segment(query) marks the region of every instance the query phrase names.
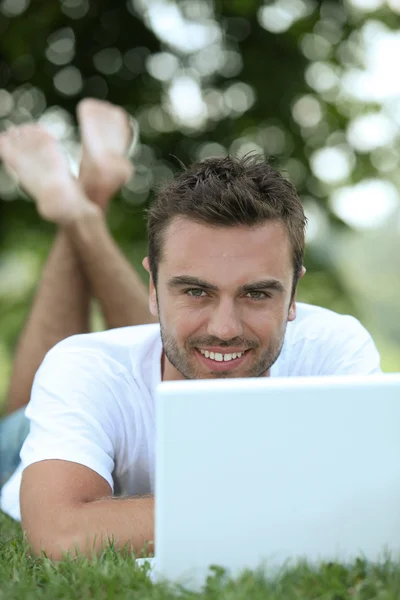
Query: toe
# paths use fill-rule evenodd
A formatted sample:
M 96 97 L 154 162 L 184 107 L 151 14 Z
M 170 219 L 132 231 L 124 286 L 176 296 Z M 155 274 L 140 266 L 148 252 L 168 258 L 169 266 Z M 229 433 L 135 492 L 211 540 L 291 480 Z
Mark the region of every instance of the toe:
M 78 117 L 82 116 L 89 111 L 90 111 L 101 106 L 104 106 L 105 103 L 95 98 L 84 98 L 78 103 L 77 108 L 77 113 Z

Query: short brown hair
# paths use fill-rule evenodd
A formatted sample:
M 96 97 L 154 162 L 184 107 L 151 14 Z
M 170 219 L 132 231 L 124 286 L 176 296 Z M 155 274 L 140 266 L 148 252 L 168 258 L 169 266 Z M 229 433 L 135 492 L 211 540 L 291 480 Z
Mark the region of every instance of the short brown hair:
M 202 223 L 223 227 L 241 225 L 256 226 L 268 220 L 279 220 L 286 226 L 292 246 L 294 274 L 293 289 L 294 294 L 303 263 L 306 219 L 301 202 L 293 185 L 288 181 L 261 156 L 253 154 L 240 158 L 230 156 L 209 158 L 193 164 L 174 178 L 160 189 L 155 200 L 148 210 L 148 233 L 150 270 L 155 286 L 157 282 L 158 265 L 162 257 L 163 234 L 173 218 L 180 216 Z

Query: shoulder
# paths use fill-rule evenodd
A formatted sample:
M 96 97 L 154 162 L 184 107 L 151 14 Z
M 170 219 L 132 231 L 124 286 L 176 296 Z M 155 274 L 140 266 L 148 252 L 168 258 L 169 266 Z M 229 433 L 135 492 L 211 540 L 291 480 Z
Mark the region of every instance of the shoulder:
M 113 394 L 118 393 L 124 388 L 132 386 L 135 378 L 135 366 L 145 361 L 147 356 L 152 354 L 160 339 L 159 324 L 146 325 L 121 328 L 86 334 L 74 335 L 56 344 L 46 355 L 35 377 L 35 388 L 39 386 L 49 388 L 53 386 L 58 390 L 62 388 L 71 390 L 71 386 L 82 391 L 90 385 L 93 391 L 101 388 Z
M 323 338 L 332 336 L 337 337 L 353 335 L 369 336 L 368 332 L 358 319 L 350 315 L 344 315 L 322 307 L 303 303 L 297 303 L 297 315 L 295 321 L 288 324 L 288 332 L 292 337 L 294 341 L 318 341 Z
M 111 356 L 123 357 L 134 349 L 136 351 L 146 351 L 147 347 L 153 343 L 160 336 L 160 329 L 158 323 L 153 323 L 137 326 L 132 326 L 113 329 L 92 333 L 75 335 L 67 338 L 58 343 L 53 349 L 57 351 L 71 350 L 72 349 L 84 352 L 89 350 L 98 351 L 103 351 Z
M 357 318 L 350 315 L 343 315 L 322 307 L 297 303 L 297 315 L 295 321 L 288 323 L 283 350 L 276 371 L 286 375 L 314 375 L 356 373 L 358 374 L 380 372 L 380 357 L 370 334 Z
M 61 341 L 52 348 L 47 354 L 44 361 L 54 360 L 61 364 L 61 360 L 64 356 L 66 361 L 72 361 L 74 356 L 76 361 L 86 362 L 90 359 L 95 370 L 99 363 L 106 364 L 113 364 L 115 369 L 118 365 L 121 370 L 125 368 L 131 370 L 132 360 L 139 361 L 156 345 L 160 338 L 160 332 L 158 323 L 145 325 L 126 327 L 85 334 L 74 335 Z
M 107 423 L 109 430 L 120 431 L 125 417 L 132 421 L 140 408 L 141 398 L 144 393 L 134 369 L 132 355 L 136 356 L 138 364 L 142 364 L 140 357 L 154 346 L 159 336 L 159 327 L 155 324 L 146 326 L 123 328 L 73 336 L 60 342 L 49 351 L 37 372 L 33 383 L 31 398 L 26 410 L 26 416 L 30 419 L 43 420 L 49 418 L 52 428 L 57 421 L 62 431 L 68 418 L 76 418 L 81 423 L 101 422 L 103 428 Z

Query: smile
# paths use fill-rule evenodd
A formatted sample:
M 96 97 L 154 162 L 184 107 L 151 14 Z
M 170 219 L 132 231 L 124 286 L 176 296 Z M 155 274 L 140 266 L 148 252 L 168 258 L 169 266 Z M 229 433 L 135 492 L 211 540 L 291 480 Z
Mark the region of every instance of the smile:
M 226 353 L 224 354 L 216 352 L 210 352 L 206 350 L 200 349 L 199 350 L 202 355 L 208 358 L 217 362 L 228 362 L 235 359 L 240 358 L 243 356 L 244 352 Z

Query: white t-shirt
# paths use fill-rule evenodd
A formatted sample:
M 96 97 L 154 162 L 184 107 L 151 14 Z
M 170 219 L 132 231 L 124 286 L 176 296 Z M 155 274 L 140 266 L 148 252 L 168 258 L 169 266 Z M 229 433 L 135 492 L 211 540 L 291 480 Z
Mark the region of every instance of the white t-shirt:
M 22 472 L 29 464 L 48 459 L 61 459 L 85 465 L 101 475 L 110 485 L 114 494 L 139 495 L 154 493 L 155 428 L 154 391 L 161 378 L 161 361 L 162 347 L 158 323 L 73 336 L 57 344 L 46 356 L 35 377 L 31 399 L 26 409 L 26 415 L 30 421 L 30 431 L 21 451 L 21 463 L 13 475 L 3 487 L 0 502 L 1 509 L 15 519 L 20 520 L 19 492 Z M 288 323 L 282 352 L 271 370 L 271 377 L 306 376 L 341 374 L 371 374 L 381 372 L 379 354 L 369 333 L 354 317 L 341 315 L 319 307 L 297 303 L 297 320 Z

